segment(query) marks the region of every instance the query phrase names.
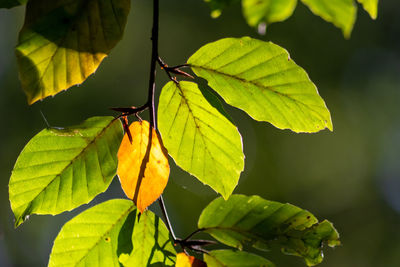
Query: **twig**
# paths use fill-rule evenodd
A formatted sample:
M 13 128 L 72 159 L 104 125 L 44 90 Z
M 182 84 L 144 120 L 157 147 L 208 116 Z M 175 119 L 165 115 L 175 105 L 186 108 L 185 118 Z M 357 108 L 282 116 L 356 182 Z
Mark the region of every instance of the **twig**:
M 202 228 L 200 229 L 198 229 L 193 232 L 188 236 L 184 239 L 181 241 L 187 241 L 191 238 L 196 234 L 201 232 L 205 230 Z
M 165 71 L 169 78 L 171 80 L 176 83 L 179 83 L 176 77 L 172 77 L 171 73 L 176 74 L 174 75 L 179 75 L 187 77 L 191 79 L 194 79 L 194 77 L 188 73 L 181 70 L 181 68 L 188 67 L 190 67 L 186 64 L 183 64 L 171 67 L 168 66 L 161 58 L 162 57 L 158 57 L 157 61 L 161 68 Z

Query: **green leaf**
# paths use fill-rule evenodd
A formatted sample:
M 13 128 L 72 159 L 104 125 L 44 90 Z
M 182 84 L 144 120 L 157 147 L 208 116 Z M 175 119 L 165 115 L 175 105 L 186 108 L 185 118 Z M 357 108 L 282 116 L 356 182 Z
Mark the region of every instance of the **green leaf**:
M 11 8 L 17 6 L 26 4 L 28 0 L 0 0 L 0 8 Z
M 378 10 L 378 1 L 380 0 L 358 0 L 358 2 L 362 4 L 364 9 L 367 11 L 372 19 L 376 19 L 377 18 Z
M 112 266 L 119 267 L 118 256 L 122 253 L 131 249 L 125 239 L 131 235 L 132 223 L 135 219 L 136 215 L 136 208 L 131 200 L 114 199 L 100 204 L 85 211 L 72 219 L 64 225 L 55 240 L 50 257 L 48 267 L 59 266 Z
M 294 231 L 290 234 L 290 238 L 281 238 L 276 241 L 278 245 L 282 246 L 282 252 L 286 254 L 295 256 L 299 256 L 304 258 L 308 266 L 313 266 L 318 264 L 322 262 L 323 258 L 322 247 L 325 242 L 329 247 L 334 247 L 340 245 L 339 237 L 338 233 L 331 222 L 325 220 L 302 232 L 298 232 Z
M 332 23 L 337 27 L 341 29 L 345 37 L 348 38 L 350 37 L 354 24 L 356 19 L 357 7 L 353 0 L 300 0 L 306 5 L 307 5 L 314 14 L 319 16 L 325 20 Z
M 205 45 L 189 58 L 188 63 L 197 75 L 207 80 L 210 87 L 214 89 L 229 104 L 243 110 L 256 120 L 269 122 L 280 129 L 290 129 L 296 132 L 316 132 L 326 128 L 332 130 L 332 124 L 329 111 L 314 85 L 310 80 L 306 72 L 291 60 L 286 50 L 270 42 L 265 42 L 247 37 L 239 39 L 235 38 L 227 38 Z
M 236 186 L 244 166 L 244 157 L 242 149 L 242 140 L 237 128 L 226 116 L 220 103 L 216 97 L 210 93 L 204 90 L 200 90 L 195 83 L 182 81 L 178 84 L 171 82 L 167 83 L 162 90 L 160 97 L 158 109 L 158 123 L 165 147 L 178 166 L 190 173 L 222 195 L 224 198 L 228 198 Z
M 242 0 L 242 7 L 244 16 L 248 24 L 253 27 L 258 25 L 259 23 L 264 22 L 268 25 L 269 24 L 276 22 L 284 21 L 292 15 L 297 3 L 297 0 Z
M 216 18 L 220 16 L 222 12 L 222 10 L 233 3 L 240 1 L 238 0 L 203 0 L 210 6 L 212 13 L 211 11 L 211 16 L 214 18 Z
M 317 219 L 309 212 L 292 205 L 269 201 L 257 196 L 232 195 L 227 201 L 219 198 L 210 203 L 203 211 L 199 219 L 198 225 L 199 229 L 203 229 L 219 241 L 227 245 L 241 249 L 247 244 L 253 245 L 256 249 L 268 249 L 270 245 L 277 244 L 281 247 L 283 252 L 289 254 L 303 257 L 308 265 L 310 266 L 320 263 L 323 258 L 322 247 L 323 243 L 333 246 L 340 245 L 339 236 L 337 232 L 330 222 L 326 221 L 319 223 Z
M 19 35 L 19 42 L 16 51 L 21 82 L 30 104 L 46 97 L 51 96 L 74 85 L 81 83 L 98 68 L 101 62 L 122 37 L 130 7 L 130 0 L 77 0 L 73 1 L 61 0 L 35 0 L 27 3 L 25 23 Z
M 204 254 L 204 260 L 207 264 L 208 267 L 227 267 L 225 266 L 234 267 L 274 267 L 275 265 L 271 262 L 260 256 L 253 254 L 241 251 L 225 250 L 214 250 L 208 254 Z
M 20 225 L 31 214 L 56 214 L 73 209 L 91 200 L 97 195 L 107 189 L 116 173 L 117 165 L 117 152 L 123 136 L 122 126 L 119 120 L 115 120 L 111 117 L 94 117 L 86 120 L 83 124 L 63 129 L 57 128 L 50 128 L 43 130 L 29 141 L 21 153 L 14 167 L 9 184 L 9 191 L 11 206 L 16 219 L 15 226 Z
M 175 264 L 176 253 L 172 237 L 162 220 L 150 211 L 146 210 L 141 214 L 140 219 L 135 225 L 132 236 L 133 250 L 131 254 L 122 254 L 120 257 L 120 261 L 125 267 L 168 266 L 174 266 Z

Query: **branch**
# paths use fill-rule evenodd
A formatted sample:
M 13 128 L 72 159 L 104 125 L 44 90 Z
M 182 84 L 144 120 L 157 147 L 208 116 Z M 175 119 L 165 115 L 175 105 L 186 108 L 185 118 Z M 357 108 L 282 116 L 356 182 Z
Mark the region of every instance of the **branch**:
M 173 229 L 171 225 L 167 211 L 164 203 L 163 196 L 161 195 L 158 200 L 159 204 L 160 207 L 162 212 L 165 219 L 165 224 L 166 222 L 167 227 L 173 238 L 174 242 L 175 243 L 176 243 L 178 239 L 176 237 Z
M 211 240 L 202 240 L 196 239 L 198 240 L 192 240 L 191 238 L 196 234 L 201 232 L 205 230 L 204 228 L 200 228 L 202 229 L 198 229 L 192 233 L 187 237 L 184 239 L 178 239 L 174 242 L 178 244 L 184 249 L 185 253 L 187 248 L 195 252 L 204 253 L 208 253 L 209 252 L 202 247 L 206 246 L 219 244 L 215 241 Z
M 158 59 L 158 43 L 159 21 L 159 0 L 153 0 L 153 19 L 152 38 L 151 36 L 152 44 L 152 52 L 149 81 L 148 94 L 147 106 L 149 107 L 150 115 L 150 126 L 157 131 L 156 115 L 155 106 L 155 90 L 156 86 L 155 82 L 156 72 L 156 66 Z M 177 240 L 170 222 L 166 208 L 163 199 L 162 194 L 158 200 L 161 209 L 168 229 L 172 236 L 175 242 Z
M 151 36 L 152 44 L 152 53 L 150 71 L 147 106 L 148 104 L 150 111 L 150 126 L 157 130 L 156 120 L 155 107 L 154 96 L 155 98 L 155 85 L 156 69 L 156 65 L 158 57 L 158 42 L 159 20 L 159 0 L 153 0 L 153 19 L 152 38 Z

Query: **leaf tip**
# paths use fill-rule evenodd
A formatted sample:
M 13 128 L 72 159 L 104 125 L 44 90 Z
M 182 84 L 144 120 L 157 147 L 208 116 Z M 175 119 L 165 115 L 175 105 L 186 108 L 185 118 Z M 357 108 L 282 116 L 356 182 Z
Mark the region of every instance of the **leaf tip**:
M 143 214 L 146 210 L 147 207 L 151 205 L 152 204 L 148 205 L 142 204 L 137 204 L 137 209 L 139 210 L 140 214 Z
M 19 227 L 23 222 L 29 219 L 29 215 L 25 215 L 27 216 L 21 216 L 15 217 L 14 228 L 15 229 Z
M 32 105 L 38 101 L 42 99 L 38 97 L 36 97 L 28 92 L 28 91 L 24 89 L 24 90 L 26 94 L 27 99 L 27 103 L 28 105 Z
M 229 199 L 237 185 L 238 184 L 234 184 L 236 185 L 231 188 L 224 188 L 224 190 L 222 190 L 219 192 L 225 201 L 227 201 Z
M 343 35 L 346 40 L 349 40 L 351 37 L 351 31 L 347 31 L 343 30 Z

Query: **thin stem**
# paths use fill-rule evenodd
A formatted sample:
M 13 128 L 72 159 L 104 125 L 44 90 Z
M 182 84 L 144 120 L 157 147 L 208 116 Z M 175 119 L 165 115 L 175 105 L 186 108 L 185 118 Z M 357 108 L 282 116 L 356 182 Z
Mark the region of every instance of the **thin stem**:
M 177 77 L 172 77 L 171 73 L 178 75 L 184 76 L 188 78 L 194 79 L 194 77 L 188 73 L 181 70 L 180 68 L 186 67 L 190 66 L 186 64 L 177 65 L 177 66 L 170 67 L 160 58 L 162 57 L 158 57 L 157 61 L 160 66 L 166 73 L 170 80 L 177 84 L 180 82 L 175 78 Z
M 176 79 L 173 78 L 168 70 L 166 69 L 167 67 L 166 63 L 163 61 L 162 60 L 159 56 L 157 60 L 161 68 L 164 69 L 165 73 L 166 73 L 170 80 L 176 82 Z
M 158 200 L 160 207 L 166 222 L 167 227 L 173 238 L 173 239 L 175 243 L 177 239 L 176 237 L 173 229 L 171 225 L 167 211 L 165 205 L 163 198 L 163 196 L 161 195 Z
M 184 239 L 182 241 L 186 242 L 187 241 L 196 234 L 205 230 L 202 228 L 200 229 L 198 229 L 193 232 L 188 236 Z
M 158 59 L 158 43 L 159 21 L 159 0 L 153 0 L 153 19 L 152 38 L 151 36 L 152 44 L 152 54 L 151 61 L 149 82 L 148 93 L 148 97 L 147 104 L 149 108 L 150 114 L 150 126 L 157 131 L 156 115 L 155 106 L 155 93 L 156 85 L 155 81 L 156 73 L 156 66 Z M 165 205 L 163 199 L 162 194 L 158 200 L 161 209 L 168 229 L 172 236 L 175 242 L 176 237 L 172 228 Z

